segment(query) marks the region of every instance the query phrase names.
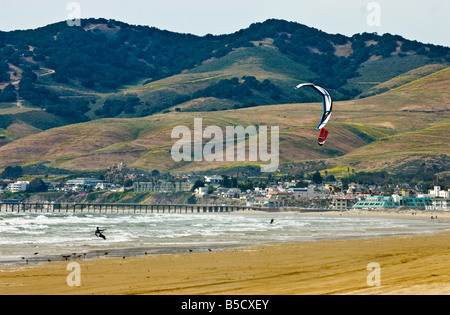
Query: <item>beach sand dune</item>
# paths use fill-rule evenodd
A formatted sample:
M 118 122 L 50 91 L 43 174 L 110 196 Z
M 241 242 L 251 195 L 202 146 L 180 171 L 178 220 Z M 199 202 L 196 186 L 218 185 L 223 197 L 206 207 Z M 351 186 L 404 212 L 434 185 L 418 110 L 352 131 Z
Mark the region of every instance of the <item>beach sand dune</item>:
M 450 231 L 431 235 L 394 237 L 357 240 L 320 241 L 270 245 L 200 253 L 191 253 L 176 255 L 152 255 L 130 258 L 105 258 L 89 260 L 79 260 L 81 286 L 68 287 L 66 279 L 70 272 L 66 270 L 68 262 L 58 262 L 35 266 L 3 268 L 0 272 L 0 294 L 167 294 L 205 294 L 258 295 L 262 294 L 277 295 L 308 294 L 450 294 Z M 367 269 L 368 264 L 373 262 L 380 264 L 379 286 L 369 286 L 367 280 L 372 271 Z

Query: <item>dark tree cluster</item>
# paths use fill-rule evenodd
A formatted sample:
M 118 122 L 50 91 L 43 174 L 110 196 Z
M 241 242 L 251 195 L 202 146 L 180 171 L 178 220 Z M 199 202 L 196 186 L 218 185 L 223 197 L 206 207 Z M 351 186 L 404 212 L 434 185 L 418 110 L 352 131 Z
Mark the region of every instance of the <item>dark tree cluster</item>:
M 252 76 L 244 76 L 241 81 L 236 77 L 226 80 L 222 80 L 216 84 L 211 85 L 205 89 L 196 92 L 192 95 L 192 99 L 204 97 L 212 97 L 235 100 L 243 103 L 247 103 L 255 93 L 259 93 L 269 97 L 271 100 L 279 100 L 282 91 L 269 80 L 260 81 Z

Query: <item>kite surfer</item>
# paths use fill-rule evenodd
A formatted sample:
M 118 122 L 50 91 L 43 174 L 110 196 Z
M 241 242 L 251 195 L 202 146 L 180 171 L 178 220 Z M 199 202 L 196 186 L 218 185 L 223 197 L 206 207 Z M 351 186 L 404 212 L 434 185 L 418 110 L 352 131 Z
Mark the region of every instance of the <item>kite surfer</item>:
M 106 240 L 106 237 L 101 233 L 107 230 L 106 229 L 102 230 L 99 229 L 99 227 L 97 227 L 95 233 L 96 236 L 103 239 L 104 240 Z

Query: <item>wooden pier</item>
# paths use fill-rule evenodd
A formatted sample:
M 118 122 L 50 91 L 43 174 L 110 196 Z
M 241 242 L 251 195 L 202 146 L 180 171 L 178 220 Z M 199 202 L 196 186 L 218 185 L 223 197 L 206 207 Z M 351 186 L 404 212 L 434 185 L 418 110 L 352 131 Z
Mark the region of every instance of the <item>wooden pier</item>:
M 22 212 L 35 213 L 222 213 L 242 211 L 263 210 L 260 206 L 215 205 L 200 205 L 180 204 L 166 205 L 144 204 L 109 203 L 28 203 L 24 202 L 12 203 L 0 203 L 0 212 L 14 212 L 18 213 Z

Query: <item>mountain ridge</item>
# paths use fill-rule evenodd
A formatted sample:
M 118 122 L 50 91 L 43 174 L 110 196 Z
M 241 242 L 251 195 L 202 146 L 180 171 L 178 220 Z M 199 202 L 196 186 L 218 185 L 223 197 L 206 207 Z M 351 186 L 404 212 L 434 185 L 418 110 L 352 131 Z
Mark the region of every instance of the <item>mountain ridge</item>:
M 107 117 L 141 117 L 177 108 L 188 110 L 215 110 L 216 102 L 205 99 L 212 96 L 199 93 L 222 81 L 236 78 L 240 81 L 229 90 L 245 90 L 245 94 L 219 98 L 227 109 L 264 105 L 315 101 L 313 93 L 295 93 L 291 87 L 299 82 L 312 81 L 328 88 L 336 100 L 354 99 L 369 91 L 370 87 L 431 63 L 443 68 L 450 62 L 450 48 L 411 41 L 396 35 L 356 34 L 352 37 L 324 32 L 298 23 L 272 19 L 251 25 L 232 34 L 199 36 L 172 32 L 105 19 L 83 19 L 80 26 L 69 27 L 66 22 L 55 23 L 35 30 L 0 32 L 0 103 L 5 107 L 19 111 L 29 109 L 45 111 L 45 121 L 58 120 L 61 125 Z M 252 76 L 259 82 L 267 80 L 277 88 L 265 94 L 245 84 L 244 77 Z M 11 121 L 28 123 L 25 118 L 11 114 L 8 121 L 0 121 L 0 128 L 7 129 Z M 35 125 L 35 129 L 45 129 L 46 124 Z M 168 87 L 163 82 L 176 83 Z M 370 95 L 378 94 L 379 90 L 372 91 Z

